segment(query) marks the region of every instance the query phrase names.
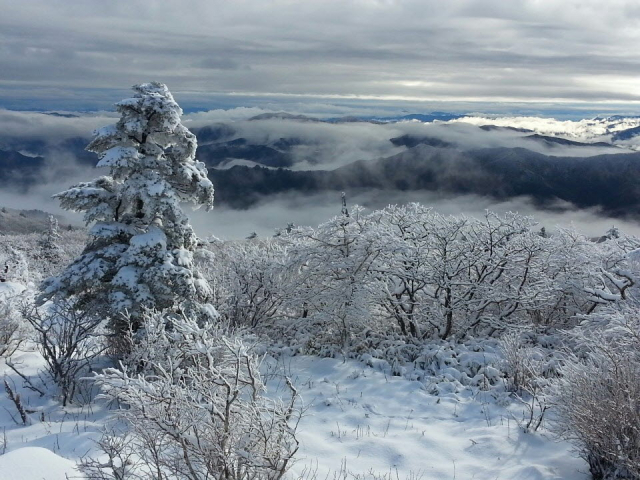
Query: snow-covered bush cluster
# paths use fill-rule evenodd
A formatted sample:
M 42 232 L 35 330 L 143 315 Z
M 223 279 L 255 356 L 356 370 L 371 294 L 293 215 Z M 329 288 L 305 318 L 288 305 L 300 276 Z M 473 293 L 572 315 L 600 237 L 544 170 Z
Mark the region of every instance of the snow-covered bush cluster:
M 79 308 L 72 299 L 64 299 L 60 298 L 40 310 L 34 306 L 22 306 L 22 313 L 31 328 L 37 347 L 45 362 L 48 377 L 59 386 L 62 405 L 65 406 L 74 400 L 75 392 L 81 377 L 88 374 L 96 360 L 106 349 L 104 338 L 101 326 L 106 322 L 100 311 Z
M 62 265 L 69 262 L 81 251 L 86 238 L 85 234 L 77 230 L 58 232 L 56 228 L 53 232 L 50 230 L 44 234 L 0 235 L 0 356 L 8 356 L 28 339 L 31 333 L 30 327 L 23 314 L 24 307 L 32 301 L 36 285 L 49 276 L 59 271 Z M 55 218 L 50 225 L 55 226 Z
M 86 232 L 78 229 L 70 230 L 57 230 L 55 237 L 50 236 L 50 232 L 23 234 L 0 235 L 0 282 L 16 282 L 22 285 L 38 285 L 46 278 L 57 273 L 81 253 L 85 245 L 87 238 Z
M 3 283 L 10 282 L 22 284 L 26 284 L 30 281 L 29 268 L 29 263 L 27 259 L 27 255 L 24 250 L 13 245 L 8 241 L 3 241 L 0 245 L 0 279 Z
M 560 378 L 554 386 L 556 407 L 560 419 L 557 425 L 558 433 L 565 438 L 575 441 L 583 458 L 589 463 L 591 473 L 597 479 L 621 478 L 632 479 L 640 478 L 640 305 L 636 300 L 609 306 L 596 314 L 586 317 L 580 325 L 568 334 L 574 347 L 567 360 L 560 370 Z
M 6 283 L 0 287 L 0 357 L 10 357 L 25 341 L 28 333 L 27 329 L 19 310 L 20 303 L 22 299 L 22 288 L 14 286 L 10 286 Z
M 335 352 L 356 346 L 364 339 L 378 335 L 413 340 L 492 338 L 510 331 L 548 332 L 577 324 L 579 317 L 627 297 L 635 279 L 627 255 L 640 246 L 637 239 L 624 236 L 597 243 L 573 230 L 561 229 L 551 235 L 541 233 L 531 218 L 513 214 L 503 216 L 487 213 L 484 218 L 446 217 L 418 204 L 404 206 L 393 206 L 367 214 L 355 207 L 349 216 L 341 215 L 316 228 L 298 228 L 272 239 L 210 244 L 208 249 L 214 260 L 202 255 L 209 283 L 219 289 L 217 307 L 231 322 L 249 326 L 259 332 L 270 333 L 312 352 L 332 346 Z
M 282 311 L 288 295 L 288 288 L 292 280 L 291 271 L 287 268 L 288 252 L 286 245 L 281 242 L 256 239 L 246 242 L 226 242 L 214 241 L 205 249 L 200 249 L 196 259 L 202 273 L 208 280 L 213 292 L 213 302 L 222 318 L 233 328 L 266 328 L 273 323 Z
M 284 475 L 298 447 L 294 429 L 299 416 L 296 406 L 297 393 L 287 378 L 291 396 L 286 401 L 275 401 L 264 397 L 265 388 L 260 376 L 257 358 L 239 337 L 226 335 L 218 326 L 198 323 L 188 318 L 175 319 L 156 313 L 143 316 L 142 339 L 134 346 L 127 363 L 140 366 L 137 372 L 124 367 L 107 369 L 96 378 L 103 388 L 103 397 L 125 403 L 129 408 L 118 411 L 118 415 L 129 427 L 128 438 L 106 464 L 88 463 L 84 470 L 94 475 L 116 472 L 116 478 L 127 478 L 126 469 L 145 478 L 176 478 L 194 480 L 217 478 L 228 480 L 276 480 Z

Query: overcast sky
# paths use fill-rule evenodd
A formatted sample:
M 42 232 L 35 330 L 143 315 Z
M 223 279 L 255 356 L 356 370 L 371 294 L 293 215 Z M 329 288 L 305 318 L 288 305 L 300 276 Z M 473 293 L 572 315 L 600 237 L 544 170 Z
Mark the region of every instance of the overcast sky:
M 0 0 L 0 107 L 16 109 L 45 108 L 94 109 L 108 107 L 123 96 L 131 84 L 155 79 L 167 83 L 180 103 L 192 109 L 271 103 L 303 102 L 379 102 L 401 106 L 422 105 L 427 109 L 443 105 L 467 109 L 505 103 L 559 108 L 565 105 L 640 111 L 640 3 L 636 0 L 397 0 L 223 0 L 182 1 L 126 0 Z

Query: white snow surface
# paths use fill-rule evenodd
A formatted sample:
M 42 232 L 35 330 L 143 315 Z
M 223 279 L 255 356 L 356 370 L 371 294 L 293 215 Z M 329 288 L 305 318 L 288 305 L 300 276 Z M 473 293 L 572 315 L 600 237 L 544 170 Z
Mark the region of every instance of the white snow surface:
M 474 396 L 469 389 L 461 393 L 435 396 L 428 393 L 428 385 L 400 377 L 390 377 L 357 361 L 310 357 L 294 357 L 285 359 L 285 370 L 292 378 L 307 408 L 299 427 L 300 450 L 290 474 L 293 478 L 307 469 L 317 470 L 317 479 L 331 478 L 345 463 L 347 471 L 359 475 L 373 472 L 401 479 L 412 477 L 424 480 L 467 479 L 538 480 L 546 479 L 587 480 L 588 466 L 573 455 L 569 443 L 559 443 L 546 431 L 524 434 L 513 418 L 522 418 L 522 409 L 514 405 L 508 408 L 496 405 L 489 396 L 482 393 Z
M 19 394 L 24 405 L 36 412 L 29 414 L 29 425 L 22 425 L 15 407 L 6 394 L 2 384 L 0 399 L 0 480 L 66 480 L 66 473 L 69 479 L 79 479 L 86 478 L 76 468 L 82 457 L 95 449 L 95 440 L 100 439 L 100 430 L 106 417 L 104 410 L 98 404 L 83 407 L 76 404 L 63 408 L 50 394 L 44 397 L 24 387 L 22 381 L 6 364 L 4 358 L 0 358 L 0 378 L 6 379 L 13 389 Z M 32 351 L 18 351 L 12 357 L 12 361 L 26 376 L 36 378 L 39 370 L 44 368 L 44 360 L 39 353 Z
M 21 284 L 9 281 L 7 282 L 0 282 L 0 300 L 6 298 L 15 296 L 20 294 L 27 288 Z
M 611 141 L 612 134 L 640 126 L 640 117 L 613 117 L 576 120 L 559 120 L 552 118 L 521 116 L 469 116 L 453 120 L 447 123 L 468 123 L 479 126 L 486 125 L 527 129 L 542 135 L 554 136 L 587 143 L 603 141 L 607 142 Z M 618 141 L 616 145 L 632 148 L 636 148 L 640 139 L 636 138 L 628 141 Z
M 257 166 L 264 168 L 276 170 L 276 167 L 267 166 L 254 161 L 243 159 L 232 159 L 221 163 L 214 168 L 220 170 L 224 170 L 229 169 L 235 166 L 246 166 L 250 168 Z
M 391 377 L 358 361 L 299 356 L 264 363 L 270 396 L 278 397 L 283 391 L 283 374 L 292 379 L 301 396 L 304 414 L 298 429 L 300 446 L 295 462 L 287 477 L 293 480 L 304 472 L 315 471 L 318 479 L 330 478 L 342 468 L 364 479 L 372 472 L 401 480 L 411 478 L 423 480 L 467 479 L 540 480 L 546 479 L 587 480 L 587 465 L 572 454 L 568 443 L 557 443 L 547 431 L 524 434 L 513 418 L 522 417 L 522 412 L 514 403 L 509 407 L 498 406 L 489 395 L 468 390 L 455 394 L 432 395 L 428 384 L 399 377 Z M 89 408 L 73 405 L 64 409 L 54 400 L 21 387 L 21 382 L 0 358 L 0 375 L 13 381 L 24 402 L 37 411 L 28 426 L 18 425 L 11 417 L 18 418 L 13 405 L 5 394 L 0 395 L 0 432 L 5 431 L 6 447 L 0 434 L 0 480 L 53 480 L 69 478 L 85 478 L 73 467 L 85 456 L 98 456 L 94 442 L 110 413 L 94 402 Z M 35 375 L 43 359 L 35 352 L 18 352 L 13 359 L 27 375 Z
M 63 480 L 79 478 L 85 478 L 79 476 L 75 462 L 69 460 L 57 455 L 47 448 L 37 447 L 23 447 L 0 456 L 0 480 Z

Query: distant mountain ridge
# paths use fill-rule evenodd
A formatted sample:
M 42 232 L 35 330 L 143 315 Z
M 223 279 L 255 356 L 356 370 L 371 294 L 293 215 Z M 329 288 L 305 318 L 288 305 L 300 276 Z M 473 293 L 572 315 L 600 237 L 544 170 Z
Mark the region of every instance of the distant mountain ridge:
M 605 155 L 590 157 L 552 157 L 521 148 L 490 148 L 464 152 L 457 150 L 420 144 L 394 156 L 371 161 L 358 161 L 332 171 L 296 171 L 256 167 L 236 166 L 227 170 L 211 170 L 210 176 L 217 187 L 217 200 L 221 204 L 237 208 L 248 208 L 257 203 L 265 196 L 287 192 L 316 193 L 325 190 L 352 190 L 435 191 L 456 194 L 477 194 L 502 200 L 518 196 L 529 196 L 541 207 L 553 206 L 559 199 L 583 208 L 598 207 L 611 216 L 640 218 L 640 153 Z
M 275 119 L 310 122 L 345 123 L 358 122 L 387 123 L 407 121 L 417 121 L 425 123 L 430 123 L 436 121 L 448 121 L 465 117 L 467 114 L 458 114 L 442 112 L 418 113 L 412 113 L 404 115 L 388 116 L 358 116 L 354 115 L 350 116 L 332 117 L 324 119 L 298 114 L 292 114 L 285 112 L 271 112 L 257 115 L 249 118 L 249 121 L 268 120 Z
M 372 120 L 383 122 L 420 121 L 418 122 L 430 123 L 436 121 L 440 121 L 444 122 L 456 119 L 464 118 L 468 114 L 458 114 L 442 112 L 433 112 L 424 114 L 417 113 L 413 113 L 400 116 L 378 117 L 371 117 Z
M 16 151 L 12 151 L 0 150 L 0 186 L 9 182 L 15 185 L 21 185 L 24 187 L 37 183 L 40 177 L 40 173 L 45 165 L 45 159 L 41 156 L 28 156 Z

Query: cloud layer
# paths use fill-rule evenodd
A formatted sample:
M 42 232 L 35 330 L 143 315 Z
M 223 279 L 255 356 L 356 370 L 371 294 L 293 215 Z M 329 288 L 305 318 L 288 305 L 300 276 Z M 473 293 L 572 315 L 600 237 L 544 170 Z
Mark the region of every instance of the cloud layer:
M 586 155 L 600 153 L 623 153 L 628 150 L 591 146 L 566 146 L 524 138 L 531 133 L 499 128 L 484 130 L 468 123 L 428 124 L 409 122 L 387 124 L 355 123 L 334 124 L 271 119 L 253 122 L 246 119 L 264 110 L 243 108 L 233 110 L 205 112 L 185 115 L 185 124 L 194 129 L 223 120 L 233 127 L 234 136 L 240 136 L 258 144 L 272 142 L 281 138 L 299 139 L 302 144 L 291 149 L 296 161 L 294 168 L 335 168 L 360 159 L 373 160 L 395 154 L 403 148 L 395 146 L 388 139 L 405 135 L 437 138 L 452 144 L 451 156 L 460 150 L 497 147 L 525 147 L 547 155 Z M 91 168 L 91 162 L 79 163 L 71 152 L 65 149 L 65 140 L 76 137 L 88 137 L 92 129 L 114 122 L 113 114 L 65 118 L 30 112 L 0 111 L 0 150 L 4 141 L 18 144 L 42 141 L 61 148 L 54 148 L 36 185 L 32 185 L 26 193 L 7 186 L 0 190 L 0 205 L 15 208 L 36 208 L 62 214 L 75 221 L 80 221 L 80 216 L 61 211 L 51 196 L 80 181 L 86 181 L 104 172 Z M 370 208 L 381 208 L 390 203 L 417 201 L 432 206 L 442 213 L 480 215 L 487 209 L 503 212 L 511 210 L 533 215 L 550 230 L 555 224 L 566 225 L 573 221 L 579 229 L 593 235 L 601 234 L 614 223 L 627 233 L 640 234 L 638 224 L 605 217 L 595 209 L 578 210 L 563 204 L 556 209 L 538 210 L 528 198 L 518 198 L 502 201 L 474 195 L 453 196 L 423 191 L 395 192 L 378 190 L 365 193 L 348 192 L 350 204 L 358 203 Z M 314 225 L 327 220 L 340 211 L 339 191 L 309 195 L 303 194 L 275 195 L 263 199 L 253 208 L 241 211 L 220 207 L 209 213 L 197 211 L 192 215 L 199 234 L 240 239 L 254 230 L 263 236 L 272 234 L 275 228 L 282 228 L 289 223 Z M 512 120 L 519 126 L 527 126 L 548 133 L 546 129 L 553 127 L 563 132 L 582 132 L 581 123 L 557 123 L 525 118 Z M 478 126 L 488 122 L 509 125 L 507 119 L 475 119 Z M 455 170 L 443 173 L 461 179 L 468 171 Z
M 105 108 L 120 97 L 128 85 L 152 79 L 167 82 L 184 106 L 224 106 L 281 101 L 375 102 L 386 99 L 401 104 L 420 102 L 459 102 L 469 108 L 476 102 L 498 102 L 560 104 L 591 102 L 636 108 L 640 101 L 640 86 L 636 79 L 640 58 L 637 49 L 629 48 L 640 40 L 640 4 L 636 1 L 558 0 L 449 0 L 319 0 L 300 2 L 285 0 L 194 0 L 176 3 L 157 0 L 98 1 L 36 0 L 25 2 L 0 0 L 0 106 L 15 108 L 63 107 Z
M 501 214 L 512 212 L 533 216 L 536 221 L 550 232 L 559 227 L 565 228 L 572 227 L 587 235 L 594 236 L 603 235 L 613 224 L 626 234 L 640 236 L 640 227 L 637 223 L 619 219 L 613 219 L 602 216 L 594 209 L 573 209 L 567 204 L 559 205 L 559 209 L 554 211 L 537 209 L 527 197 L 514 198 L 507 201 L 499 201 L 474 195 L 456 196 L 441 195 L 433 192 L 406 192 L 372 191 L 348 197 L 349 205 L 359 204 L 367 208 L 367 212 L 384 207 L 390 204 L 403 204 L 414 201 L 433 208 L 438 212 L 445 215 L 467 215 L 479 218 L 488 210 Z M 254 208 L 247 210 L 233 210 L 225 208 L 215 208 L 211 212 L 198 211 L 188 213 L 197 232 L 201 236 L 213 235 L 223 239 L 244 238 L 253 232 L 265 237 L 273 235 L 276 229 L 283 229 L 289 223 L 315 226 L 326 221 L 340 213 L 340 196 L 338 192 L 327 192 L 309 196 L 293 194 L 269 198 Z

